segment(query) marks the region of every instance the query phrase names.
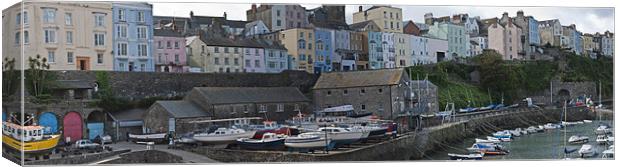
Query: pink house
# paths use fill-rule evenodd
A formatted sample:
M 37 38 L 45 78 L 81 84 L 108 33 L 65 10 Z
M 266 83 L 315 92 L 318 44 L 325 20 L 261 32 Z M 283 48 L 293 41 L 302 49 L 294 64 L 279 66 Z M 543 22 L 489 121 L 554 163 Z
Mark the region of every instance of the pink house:
M 188 72 L 189 68 L 185 51 L 185 38 L 179 33 L 171 30 L 161 29 L 154 29 L 154 52 L 153 56 L 155 64 L 155 71 L 160 72 Z

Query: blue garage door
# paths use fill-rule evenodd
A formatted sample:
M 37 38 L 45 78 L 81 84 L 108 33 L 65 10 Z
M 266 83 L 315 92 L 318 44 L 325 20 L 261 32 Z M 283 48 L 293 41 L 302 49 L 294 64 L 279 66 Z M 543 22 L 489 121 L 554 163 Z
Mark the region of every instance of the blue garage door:
M 42 114 L 41 114 L 39 118 L 39 125 L 45 127 L 44 130 L 44 134 L 56 134 L 58 130 L 58 122 L 57 118 L 55 114 L 50 112 L 46 112 Z
M 93 139 L 100 135 L 103 135 L 104 131 L 104 125 L 103 123 L 91 122 L 92 123 L 87 123 L 87 127 L 89 134 L 89 139 Z

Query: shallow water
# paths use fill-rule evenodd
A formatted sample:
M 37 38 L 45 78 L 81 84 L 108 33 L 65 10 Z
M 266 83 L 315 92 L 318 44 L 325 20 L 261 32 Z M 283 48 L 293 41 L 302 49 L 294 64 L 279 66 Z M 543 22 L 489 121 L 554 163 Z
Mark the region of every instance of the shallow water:
M 611 121 L 594 121 L 591 123 L 579 124 L 566 127 L 566 139 L 564 139 L 564 128 L 552 130 L 548 130 L 544 132 L 525 135 L 513 138 L 512 142 L 502 142 L 501 144 L 510 150 L 510 154 L 501 156 L 486 156 L 482 159 L 489 160 L 518 160 L 541 159 L 548 159 L 581 158 L 576 151 L 567 155 L 564 154 L 565 141 L 573 135 L 583 135 L 589 137 L 589 142 L 587 143 L 593 146 L 597 153 L 595 156 L 586 159 L 600 159 L 602 152 L 608 148 L 608 145 L 599 145 L 596 141 L 597 136 L 594 131 L 600 123 L 605 123 L 612 126 Z M 450 148 L 436 152 L 425 158 L 429 160 L 449 160 L 448 153 L 467 154 L 466 148 L 470 147 L 475 142 L 475 138 L 467 138 L 462 143 L 450 144 L 454 148 Z M 568 150 L 581 148 L 582 144 L 577 144 L 573 145 L 566 143 Z M 490 134 L 477 137 L 482 139 L 486 139 L 486 136 L 493 136 Z M 522 127 L 523 130 L 528 127 Z

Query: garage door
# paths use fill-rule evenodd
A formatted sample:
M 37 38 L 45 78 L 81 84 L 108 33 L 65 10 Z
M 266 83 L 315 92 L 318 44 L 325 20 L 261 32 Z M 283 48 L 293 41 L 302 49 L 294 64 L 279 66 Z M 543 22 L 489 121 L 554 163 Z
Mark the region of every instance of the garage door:
M 82 130 L 83 123 L 82 125 L 82 120 L 81 115 L 75 112 L 70 112 L 64 117 L 63 122 L 63 127 L 64 131 L 63 131 L 65 139 L 70 136 L 72 142 L 82 139 L 82 134 L 83 134 Z
M 39 122 L 38 124 L 41 126 L 45 127 L 43 131 L 44 133 L 45 134 L 56 134 L 58 129 L 58 122 L 57 118 L 55 114 L 50 112 L 46 112 L 40 115 L 38 120 Z
M 103 135 L 104 125 L 103 123 L 94 122 L 90 122 L 86 124 L 88 125 L 87 126 L 89 138 L 87 139 L 93 139 L 100 135 Z

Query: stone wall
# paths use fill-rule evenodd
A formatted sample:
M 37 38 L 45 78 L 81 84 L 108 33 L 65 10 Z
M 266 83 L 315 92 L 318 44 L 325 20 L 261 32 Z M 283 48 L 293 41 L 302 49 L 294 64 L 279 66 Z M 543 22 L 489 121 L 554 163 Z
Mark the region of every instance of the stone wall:
M 305 72 L 288 70 L 281 73 L 274 74 L 260 73 L 172 73 L 150 72 L 125 72 L 107 71 L 110 84 L 115 95 L 124 98 L 132 99 L 136 98 L 138 99 L 152 97 L 169 97 L 182 96 L 194 87 L 206 86 L 219 87 L 298 87 L 302 93 L 308 93 L 319 76 Z M 57 71 L 57 79 L 62 80 L 84 80 L 95 83 L 97 71 Z
M 513 129 L 519 127 L 523 128 L 528 126 L 544 124 L 550 122 L 559 122 L 562 113 L 562 109 L 544 110 L 536 110 L 524 108 L 513 110 L 509 110 L 505 111 L 500 114 L 488 115 L 487 117 L 471 118 L 470 120 L 446 124 L 425 129 L 421 131 L 404 134 L 398 138 L 363 147 L 330 154 L 310 154 L 293 152 L 273 151 L 253 151 L 221 149 L 190 148 L 187 150 L 197 153 L 202 154 L 221 162 L 300 162 L 323 161 L 377 161 L 400 160 L 410 160 L 421 159 L 439 149 L 450 143 L 461 141 L 465 138 L 472 137 L 482 134 L 487 134 L 502 129 Z M 596 113 L 588 111 L 583 111 L 584 108 L 568 108 L 568 121 L 573 121 L 587 119 L 594 119 Z

